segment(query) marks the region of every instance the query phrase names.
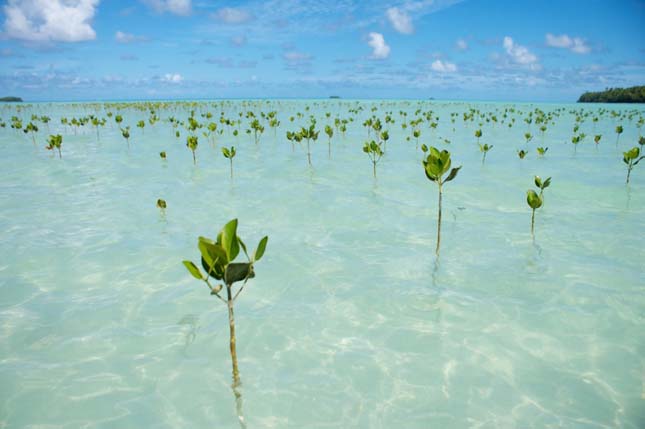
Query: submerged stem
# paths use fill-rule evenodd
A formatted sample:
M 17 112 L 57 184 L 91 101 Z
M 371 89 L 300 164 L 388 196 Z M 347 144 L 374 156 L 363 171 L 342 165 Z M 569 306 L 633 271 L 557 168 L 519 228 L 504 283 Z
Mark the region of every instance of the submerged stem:
M 438 212 L 437 235 L 437 239 L 436 254 L 438 257 L 439 253 L 441 236 L 441 230 L 442 208 L 442 183 L 438 182 L 439 189 L 438 202 Z
M 227 304 L 229 320 L 230 342 L 230 351 L 232 363 L 233 385 L 234 388 L 240 385 L 240 381 L 239 372 L 237 359 L 234 314 L 232 291 L 231 292 L 232 286 L 231 284 L 226 284 L 227 292 Z
M 531 234 L 534 235 L 534 223 L 535 209 L 532 209 L 531 227 Z

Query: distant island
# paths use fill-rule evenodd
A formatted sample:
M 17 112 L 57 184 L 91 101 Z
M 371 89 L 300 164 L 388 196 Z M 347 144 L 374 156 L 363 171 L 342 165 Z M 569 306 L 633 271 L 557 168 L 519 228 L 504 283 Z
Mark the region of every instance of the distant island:
M 22 102 L 23 100 L 19 97 L 7 96 L 9 97 L 2 97 L 0 98 L 0 102 Z
M 338 99 L 341 97 L 337 95 L 332 95 L 328 97 L 331 99 Z
M 645 86 L 636 86 L 628 88 L 608 88 L 604 91 L 596 92 L 586 92 L 579 97 L 578 102 L 610 103 L 645 103 Z

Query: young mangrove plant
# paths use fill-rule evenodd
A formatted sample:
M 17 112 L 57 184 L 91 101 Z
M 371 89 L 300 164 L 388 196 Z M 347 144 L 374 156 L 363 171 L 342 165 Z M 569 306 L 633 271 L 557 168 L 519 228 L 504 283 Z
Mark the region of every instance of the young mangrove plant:
M 126 128 L 122 128 L 120 129 L 123 137 L 125 138 L 128 146 L 129 148 L 130 128 L 129 126 L 124 127 Z
M 640 151 L 639 147 L 634 147 L 631 149 L 623 153 L 623 161 L 627 166 L 628 169 L 627 173 L 626 184 L 629 184 L 631 171 L 635 165 L 637 165 L 645 156 L 640 156 Z
M 481 129 L 477 129 L 474 134 L 477 139 L 477 143 L 481 150 L 480 138 L 482 137 L 482 133 Z
M 46 147 L 47 150 L 52 150 L 57 149 L 59 154 L 59 159 L 62 159 L 61 147 L 62 145 L 62 135 L 58 134 L 59 135 L 50 135 L 48 138 L 48 144 Z
M 222 149 L 222 153 L 225 158 L 229 159 L 230 163 L 230 178 L 233 179 L 233 159 L 236 155 L 236 151 L 234 145 L 229 148 L 223 147 Z
M 531 234 L 534 235 L 534 228 L 535 210 L 541 207 L 543 203 L 543 200 L 541 196 L 537 194 L 534 190 L 527 190 L 527 203 L 532 210 L 531 225 Z
M 522 149 L 517 151 L 518 156 L 520 159 L 524 159 L 528 152 Z
M 380 160 L 384 154 L 380 144 L 376 143 L 373 139 L 369 142 L 364 143 L 363 151 L 368 155 L 371 160 L 373 164 L 373 173 L 375 179 L 376 177 L 376 165 Z
M 165 215 L 165 209 L 167 208 L 167 204 L 165 200 L 161 199 L 158 199 L 156 204 L 157 208 L 159 208 L 163 216 L 164 213 Z
M 618 145 L 618 143 L 620 135 L 623 133 L 623 128 L 620 124 L 619 126 L 616 126 L 615 131 L 617 135 L 616 142 L 616 148 Z
M 30 122 L 24 127 L 23 132 L 26 134 L 31 133 L 32 139 L 33 144 L 36 145 L 35 138 L 35 133 L 38 132 L 38 128 L 34 123 Z
M 493 145 L 483 144 L 485 145 L 479 144 L 480 151 L 483 153 L 482 164 L 486 163 L 485 162 L 486 156 L 489 150 L 493 148 Z
M 325 133 L 327 134 L 328 138 L 328 157 L 330 160 L 331 156 L 331 139 L 333 136 L 334 132 L 333 128 L 329 125 L 326 125 L 325 128 Z
M 167 157 L 167 155 L 165 151 L 160 152 L 159 154 L 161 158 L 161 159 L 165 160 Z
M 311 168 L 312 165 L 311 158 L 310 145 L 310 141 L 312 140 L 316 141 L 320 132 L 315 130 L 315 122 L 312 122 L 309 128 L 305 128 L 303 127 L 299 133 L 302 137 L 307 140 L 307 151 L 308 163 Z
M 545 155 L 548 150 L 548 147 L 538 147 L 537 150 L 539 156 L 542 157 Z
M 264 254 L 268 240 L 267 235 L 261 239 L 252 257 L 249 258 L 245 244 L 237 234 L 238 219 L 233 219 L 226 224 L 218 234 L 216 240 L 204 237 L 198 237 L 198 246 L 201 256 L 201 265 L 205 271 L 205 276 L 193 261 L 184 260 L 183 264 L 194 278 L 204 282 L 209 289 L 211 295 L 215 296 L 227 306 L 229 325 L 229 345 L 232 365 L 233 381 L 233 386 L 237 387 L 240 383 L 238 364 L 237 360 L 234 309 L 234 303 L 244 288 L 248 280 L 255 277 L 254 264 L 261 259 Z M 248 262 L 234 262 L 239 253 L 241 247 L 247 258 Z M 216 285 L 211 284 L 209 278 L 223 282 Z M 242 283 L 234 292 L 234 284 L 242 281 Z M 225 287 L 226 298 L 219 294 Z
M 436 253 L 438 256 L 440 247 L 441 235 L 442 201 L 442 188 L 444 184 L 452 180 L 456 177 L 461 166 L 451 169 L 451 165 L 450 152 L 444 150 L 440 151 L 434 147 L 430 147 L 427 156 L 422 162 L 426 177 L 431 181 L 435 182 L 438 186 L 438 212 Z M 444 179 L 441 177 L 450 170 L 450 174 Z
M 194 164 L 195 166 L 196 164 L 196 159 L 195 152 L 198 146 L 198 137 L 193 135 L 189 135 L 188 137 L 187 135 L 187 141 L 186 146 L 191 150 L 193 158 Z

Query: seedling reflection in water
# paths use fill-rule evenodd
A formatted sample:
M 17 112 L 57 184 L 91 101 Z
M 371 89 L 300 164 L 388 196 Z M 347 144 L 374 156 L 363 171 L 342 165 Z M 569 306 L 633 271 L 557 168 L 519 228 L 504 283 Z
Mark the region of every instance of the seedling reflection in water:
M 234 146 L 231 146 L 230 149 L 226 147 L 222 148 L 222 153 L 225 158 L 229 159 L 230 163 L 230 177 L 232 180 L 233 176 L 233 159 L 236 155 L 236 151 Z
M 461 166 L 450 169 L 451 165 L 450 152 L 444 150 L 440 151 L 434 147 L 430 147 L 427 157 L 422 162 L 426 177 L 438 185 L 438 213 L 436 254 L 439 254 L 441 235 L 442 201 L 442 185 L 452 180 L 456 177 Z M 441 177 L 450 170 L 450 172 L 444 181 Z M 428 149 L 424 147 L 423 149 Z
M 645 156 L 640 156 L 639 158 L 640 153 L 640 149 L 638 147 L 634 147 L 631 149 L 623 153 L 623 162 L 627 165 L 628 169 L 626 181 L 626 184 L 629 184 L 630 177 L 631 171 L 635 165 L 637 165 Z
M 201 270 L 192 262 L 186 259 L 182 262 L 193 277 L 204 282 L 209 289 L 211 294 L 227 305 L 229 322 L 229 330 L 230 336 L 229 340 L 233 377 L 233 387 L 239 386 L 240 380 L 237 358 L 234 313 L 234 303 L 244 288 L 248 280 L 255 277 L 254 264 L 261 259 L 265 251 L 268 240 L 267 235 L 261 239 L 252 257 L 249 257 L 244 243 L 237 235 L 238 219 L 233 219 L 226 224 L 217 235 L 217 239 L 213 240 L 205 237 L 199 237 L 198 246 L 201 256 L 201 264 L 207 275 L 202 274 Z M 239 254 L 241 248 L 247 258 L 248 262 L 233 262 Z M 209 278 L 224 282 L 215 286 L 211 284 Z M 242 282 L 237 291 L 233 291 L 234 283 Z M 226 288 L 226 298 L 222 297 L 219 292 Z

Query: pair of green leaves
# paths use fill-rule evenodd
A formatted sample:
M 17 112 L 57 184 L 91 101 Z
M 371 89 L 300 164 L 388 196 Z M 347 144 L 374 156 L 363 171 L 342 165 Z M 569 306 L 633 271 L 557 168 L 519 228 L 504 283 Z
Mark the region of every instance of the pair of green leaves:
M 228 286 L 236 282 L 254 277 L 253 264 L 263 257 L 268 241 L 268 236 L 262 237 L 252 257 L 248 255 L 246 246 L 237 233 L 238 219 L 232 219 L 219 232 L 215 241 L 205 237 L 199 237 L 198 246 L 201 256 L 201 264 L 206 272 L 205 277 L 193 262 L 186 260 L 182 262 L 193 277 L 199 280 L 207 281 L 208 276 L 219 280 L 223 280 Z M 241 248 L 248 259 L 247 263 L 233 263 L 239 253 Z
M 479 144 L 480 151 L 485 153 L 489 151 L 489 150 L 493 148 L 493 145 L 483 144 Z
M 543 191 L 545 189 L 550 185 L 551 181 L 551 177 L 546 178 L 548 179 L 542 180 L 539 176 L 535 176 L 534 181 L 535 185 L 540 189 Z
M 461 167 L 461 166 L 451 169 L 451 162 L 450 153 L 446 150 L 439 151 L 437 148 L 433 147 L 428 148 L 424 146 L 421 148 L 428 153 L 427 157 L 422 161 L 426 176 L 430 180 L 436 182 L 441 185 L 443 183 L 453 180 L 456 176 Z M 445 180 L 440 179 L 449 170 L 451 171 Z
M 232 159 L 236 155 L 236 151 L 234 146 L 232 146 L 229 148 L 223 147 L 222 149 L 222 153 L 224 157 L 228 159 Z
M 54 148 L 60 148 L 62 144 L 62 135 L 58 134 L 56 135 L 50 135 L 48 138 L 48 145 L 46 148 L 50 150 Z

